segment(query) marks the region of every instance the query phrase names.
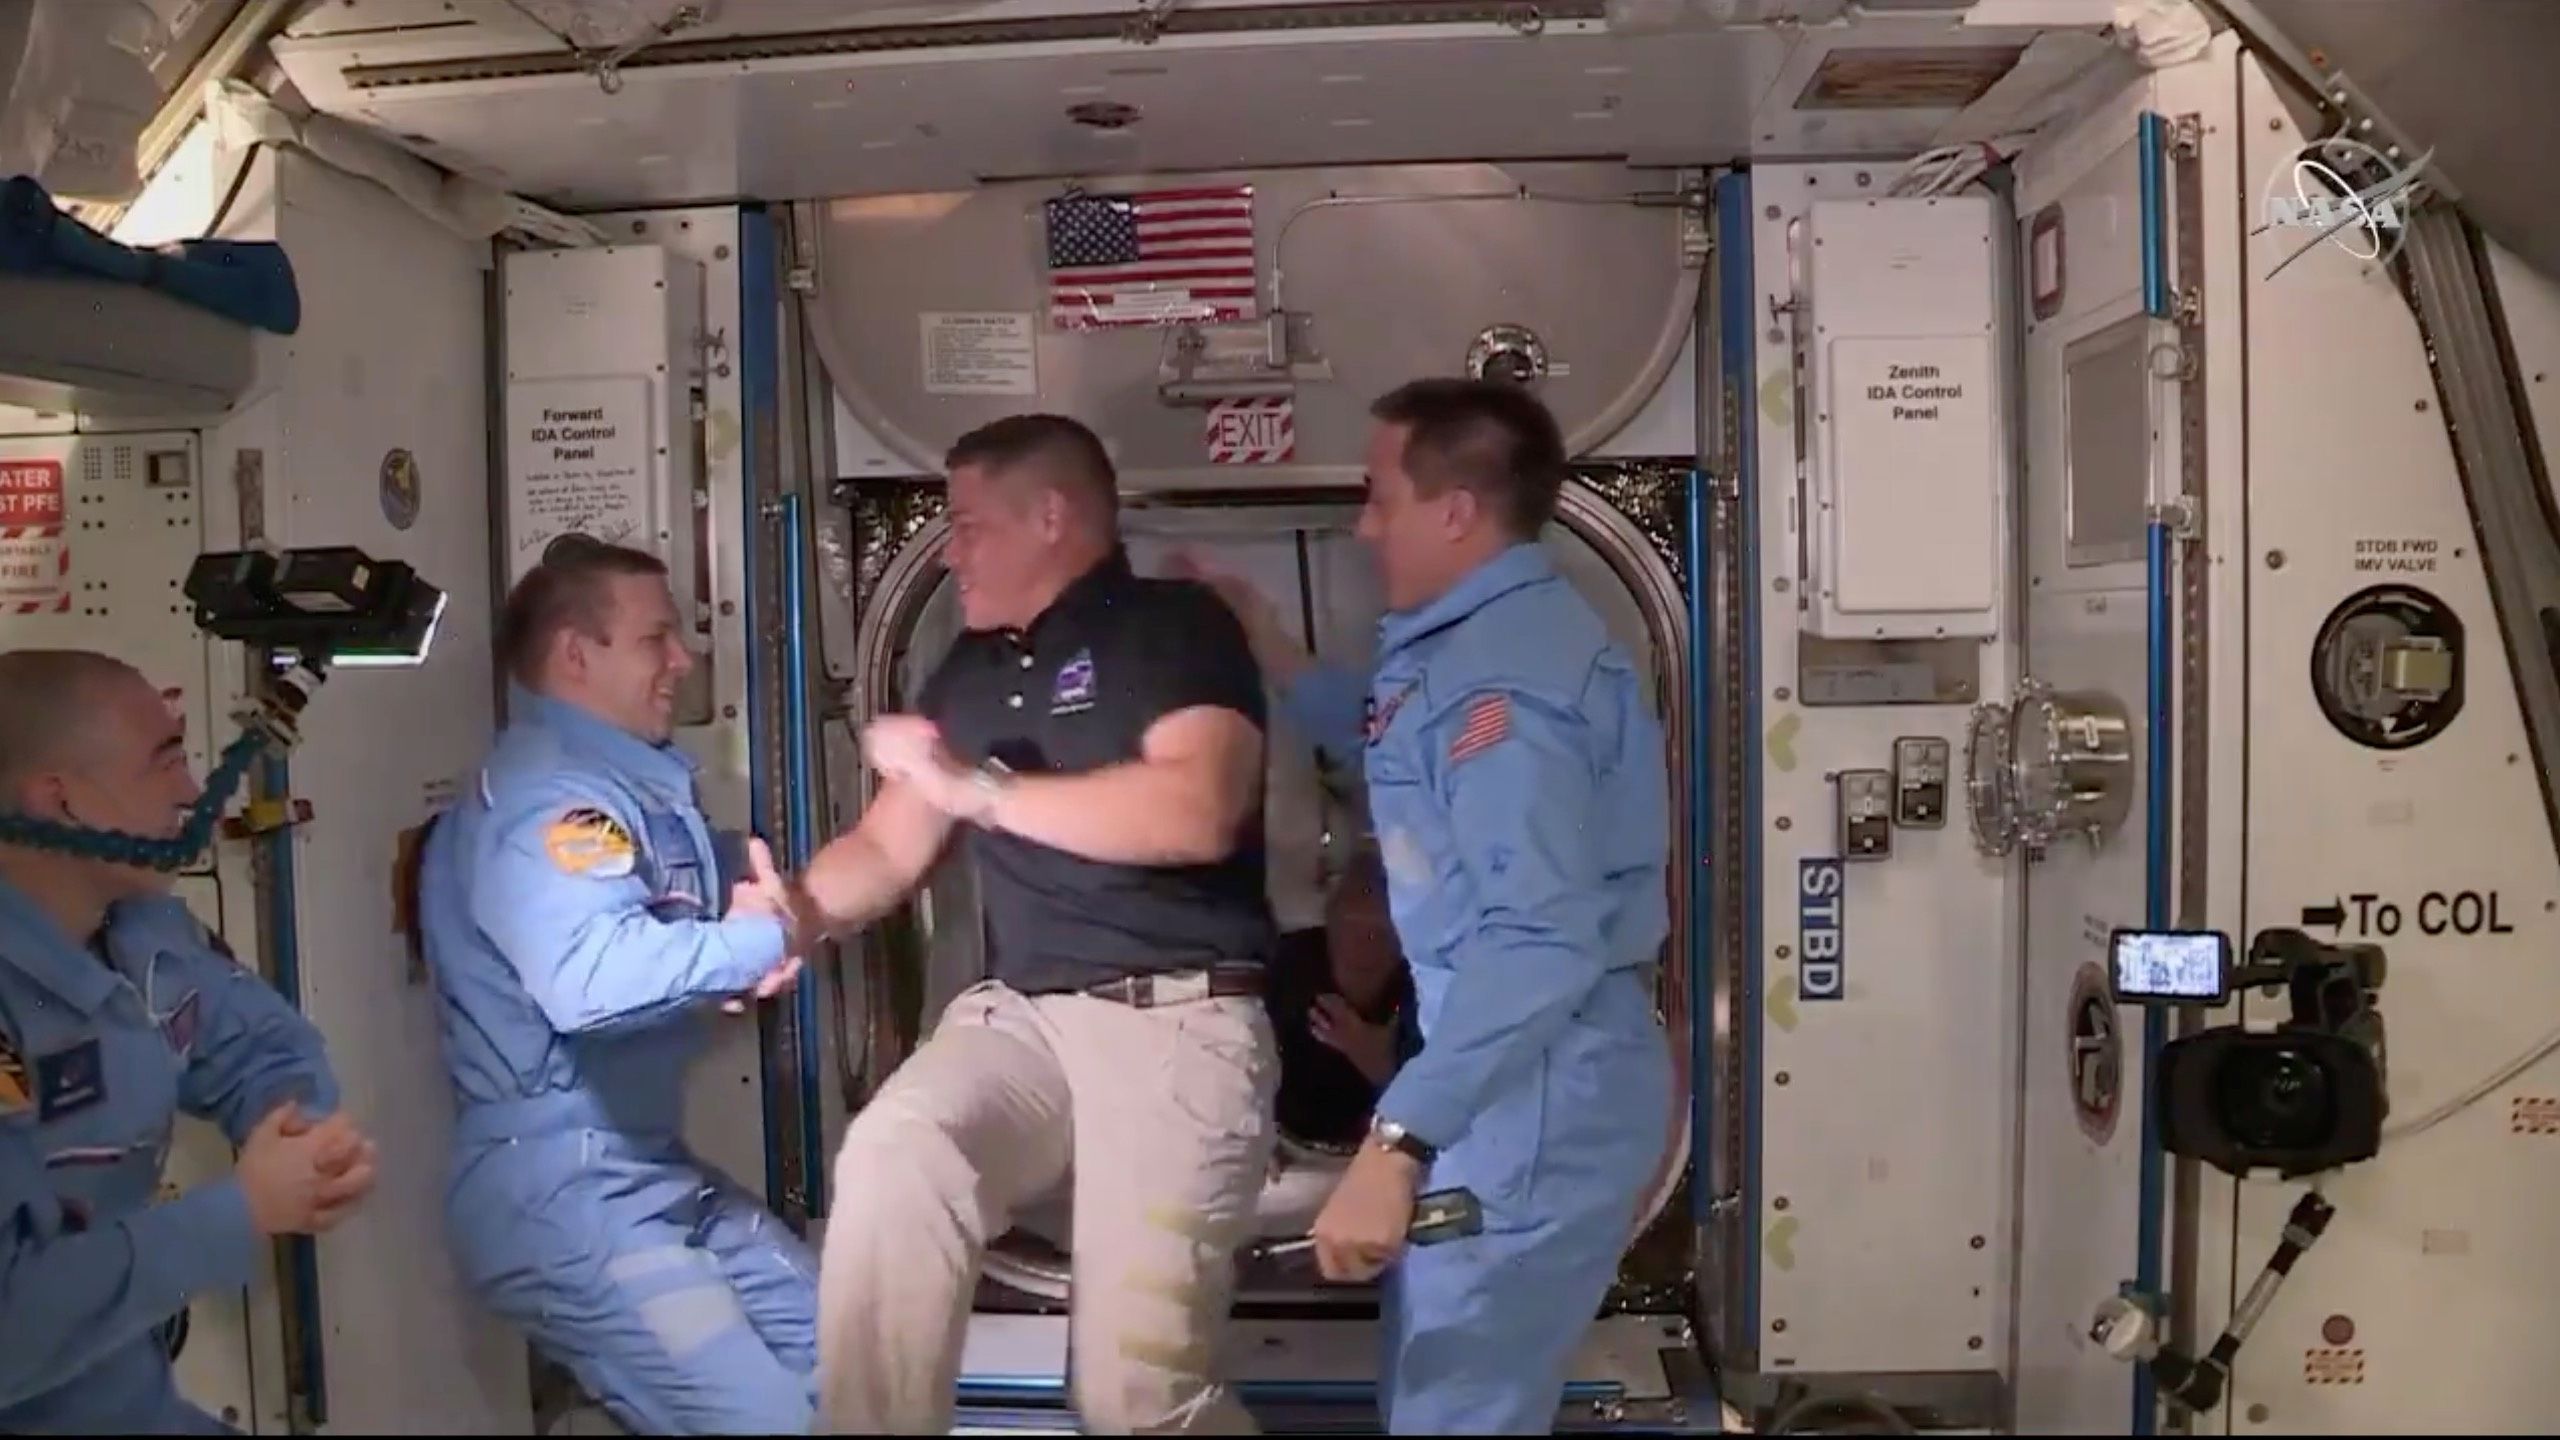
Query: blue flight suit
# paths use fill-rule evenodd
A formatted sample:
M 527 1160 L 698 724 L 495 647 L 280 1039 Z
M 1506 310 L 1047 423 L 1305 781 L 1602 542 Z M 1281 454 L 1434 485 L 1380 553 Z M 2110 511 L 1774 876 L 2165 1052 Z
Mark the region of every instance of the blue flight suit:
M 1317 668 L 1292 685 L 1282 704 L 1307 734 L 1342 756 L 1360 747 L 1396 925 L 1416 982 L 1424 1044 L 1382 1095 L 1376 1112 L 1441 1151 L 1428 1185 L 1472 1189 L 1486 1212 L 1481 1236 L 1408 1251 L 1389 1280 L 1385 1420 L 1394 1434 L 1547 1434 L 1553 1429 L 1570 1363 L 1614 1277 L 1670 1135 L 1673 1077 L 1667 1042 L 1653 1012 L 1652 977 L 1668 930 L 1669 790 L 1664 738 L 1628 659 L 1538 544 L 1517 544 L 1431 602 L 1382 620 L 1379 666 L 1364 699 L 1358 678 Z
M 635 1433 L 806 1433 L 815 1418 L 815 1266 L 805 1245 L 753 1196 L 694 1156 L 681 1140 L 685 1068 L 709 1040 L 706 1006 L 748 990 L 785 958 L 785 931 L 765 915 L 721 915 L 743 851 L 716 843 L 697 802 L 693 761 L 569 704 L 516 689 L 508 725 L 471 790 L 437 819 L 421 854 L 419 904 L 425 951 L 442 1003 L 445 1056 L 458 1105 L 446 1232 L 462 1278 L 484 1305 L 520 1328 Z
M 197 1298 L 245 1290 L 275 1253 L 255 1227 L 240 1179 L 230 1174 L 162 1202 L 158 1194 L 178 1112 L 217 1123 L 237 1146 L 279 1104 L 297 1100 L 314 1120 L 337 1108 L 339 1092 L 318 1033 L 263 979 L 239 966 L 175 896 L 124 901 L 109 910 L 101 953 L 68 936 L 24 894 L 0 880 L 0 1433 L 238 1433 L 178 1394 L 164 1329 Z

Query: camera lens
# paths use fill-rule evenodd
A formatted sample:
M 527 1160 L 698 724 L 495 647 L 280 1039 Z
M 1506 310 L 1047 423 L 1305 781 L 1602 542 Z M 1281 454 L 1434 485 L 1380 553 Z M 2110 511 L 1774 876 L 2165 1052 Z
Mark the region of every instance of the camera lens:
M 2224 1125 L 2234 1140 L 2248 1147 L 2275 1150 L 2312 1149 L 2327 1140 L 2334 1121 L 2335 1101 L 2327 1071 L 2307 1055 L 2290 1048 L 2245 1050 L 2230 1057 L 2219 1090 Z

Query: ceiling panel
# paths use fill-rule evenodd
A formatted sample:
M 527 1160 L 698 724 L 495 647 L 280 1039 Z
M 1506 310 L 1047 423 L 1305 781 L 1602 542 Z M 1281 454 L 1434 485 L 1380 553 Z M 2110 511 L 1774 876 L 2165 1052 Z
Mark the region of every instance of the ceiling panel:
M 565 209 L 591 209 L 745 198 L 776 200 L 952 189 L 995 178 L 1449 160 L 1621 158 L 1648 165 L 1717 163 L 1739 157 L 1902 157 L 1928 145 L 1958 106 L 1801 108 L 1834 52 L 1884 52 L 1860 72 L 1887 83 L 1898 51 L 1919 74 L 1937 52 L 2023 46 L 2037 32 L 1973 26 L 1940 16 L 1862 17 L 1853 24 L 1615 34 L 1599 21 L 1556 22 L 1532 38 L 1490 24 L 1167 36 L 1147 46 L 1091 41 L 827 55 L 625 70 L 611 95 L 589 76 L 537 76 L 372 88 L 350 86 L 347 68 L 500 54 L 511 48 L 470 27 L 309 37 L 279 44 L 278 54 L 302 95 L 327 112 L 374 125 L 448 166 Z M 1135 107 L 1136 123 L 1108 132 L 1072 123 L 1069 109 L 1096 100 Z M 836 0 L 769 0 L 775 6 L 830 7 Z

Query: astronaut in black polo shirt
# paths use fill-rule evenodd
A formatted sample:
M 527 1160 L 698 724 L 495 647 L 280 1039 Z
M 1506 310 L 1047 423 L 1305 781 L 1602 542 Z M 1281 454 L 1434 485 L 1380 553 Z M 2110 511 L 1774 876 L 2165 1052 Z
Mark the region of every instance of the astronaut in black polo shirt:
M 998 421 L 962 438 L 949 454 L 952 571 L 967 628 L 922 689 L 917 715 L 884 717 L 864 732 L 864 754 L 885 782 L 857 827 L 817 855 L 789 898 L 802 931 L 851 929 L 885 914 L 914 890 L 956 828 L 978 866 L 992 977 L 958 997 L 925 1043 L 855 1118 L 842 1146 L 820 1270 L 820 1430 L 835 1433 L 948 1433 L 964 1321 L 987 1241 L 1010 1228 L 1013 1212 L 1073 1178 L 1073 1396 L 1089 1432 L 1177 1429 L 1249 1434 L 1252 1421 L 1210 1370 L 1274 1145 L 1275 1041 L 1260 998 L 1276 937 L 1262 856 L 1265 689 L 1238 620 L 1206 586 L 1135 576 L 1118 539 L 1116 474 L 1098 439 L 1076 421 L 1035 414 Z

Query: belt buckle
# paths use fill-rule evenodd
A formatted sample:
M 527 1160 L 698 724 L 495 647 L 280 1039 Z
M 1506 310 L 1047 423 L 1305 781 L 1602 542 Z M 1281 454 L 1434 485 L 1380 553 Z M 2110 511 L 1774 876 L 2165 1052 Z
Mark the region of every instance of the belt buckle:
M 1153 1008 L 1155 1004 L 1154 983 L 1155 977 L 1151 975 L 1138 975 L 1125 978 L 1123 983 L 1126 1004 L 1135 1010 Z

